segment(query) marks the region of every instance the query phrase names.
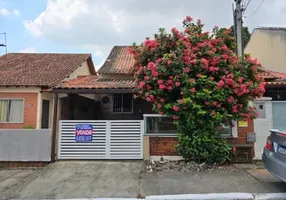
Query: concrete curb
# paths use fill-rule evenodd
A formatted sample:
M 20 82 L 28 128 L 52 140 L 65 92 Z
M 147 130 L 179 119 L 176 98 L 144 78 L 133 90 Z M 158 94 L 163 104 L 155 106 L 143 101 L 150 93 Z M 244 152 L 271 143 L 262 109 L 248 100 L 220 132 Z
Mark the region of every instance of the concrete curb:
M 261 194 L 241 193 L 210 193 L 208 194 L 192 194 L 172 195 L 158 195 L 146 196 L 145 200 L 286 200 L 286 193 L 269 193 Z M 72 199 L 44 199 L 47 200 L 137 200 L 139 199 L 133 198 L 79 198 L 75 199 L 71 198 Z M 13 200 L 19 200 L 17 199 L 10 199 Z
M 149 200 L 199 200 L 286 200 L 286 193 L 274 193 L 260 194 L 240 193 L 210 193 L 208 194 L 192 194 L 172 195 L 157 195 L 147 196 L 146 199 Z
M 285 200 L 286 198 L 286 193 L 270 193 L 268 194 L 256 194 L 255 196 L 255 200 Z
M 147 196 L 146 199 L 151 200 L 174 200 L 254 200 L 254 195 L 249 193 L 221 193 L 223 194 L 217 193 L 210 193 L 208 194 L 192 194 L 174 195 L 166 195 L 156 196 L 158 195 L 151 196 Z

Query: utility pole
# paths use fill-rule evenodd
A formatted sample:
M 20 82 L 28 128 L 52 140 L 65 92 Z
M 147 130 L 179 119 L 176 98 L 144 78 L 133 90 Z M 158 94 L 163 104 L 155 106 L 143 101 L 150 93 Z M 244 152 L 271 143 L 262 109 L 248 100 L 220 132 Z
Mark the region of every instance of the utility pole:
M 242 33 L 242 12 L 241 1 L 243 0 L 235 0 L 236 5 L 235 12 L 235 21 L 236 23 L 234 24 L 236 32 L 237 49 L 238 56 L 243 56 L 243 50 Z
M 3 33 L 0 33 L 0 35 L 4 35 L 4 43 L 0 43 L 0 47 L 5 47 L 5 51 L 7 55 L 7 45 L 6 32 Z
M 237 37 L 236 24 L 236 20 L 237 16 L 236 18 L 236 13 L 234 5 L 234 3 L 232 3 L 232 7 L 233 17 L 233 23 L 234 31 L 233 29 L 234 33 L 235 41 L 237 41 Z

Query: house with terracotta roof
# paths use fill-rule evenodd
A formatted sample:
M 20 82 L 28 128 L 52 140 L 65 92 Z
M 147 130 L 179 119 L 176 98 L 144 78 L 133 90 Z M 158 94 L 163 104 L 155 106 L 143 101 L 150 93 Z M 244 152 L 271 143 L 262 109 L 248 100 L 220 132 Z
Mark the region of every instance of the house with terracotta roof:
M 258 60 L 264 68 L 260 75 L 265 81 L 265 93 L 263 98 L 255 102 L 259 114 L 257 119 L 254 122 L 254 131 L 257 137 L 255 144 L 256 158 L 261 159 L 262 150 L 265 144 L 266 139 L 269 134 L 269 129 L 273 128 L 282 130 L 286 130 L 286 81 L 286 59 L 285 55 L 286 47 L 286 28 L 278 27 L 260 27 L 253 30 L 250 40 L 245 49 L 245 53 L 250 55 Z
M 286 130 L 286 124 L 285 126 L 286 117 L 285 119 L 286 111 L 286 73 L 276 72 L 269 70 L 265 69 L 258 75 L 264 80 L 265 86 L 265 92 L 263 97 L 255 100 L 254 103 L 256 107 L 258 114 L 257 118 L 254 120 L 254 131 L 256 134 L 256 141 L 254 145 L 255 153 L 255 159 L 261 159 L 265 142 L 270 134 L 269 130 L 272 129 Z
M 52 120 L 53 112 L 52 108 L 54 103 L 53 97 L 51 92 L 54 87 L 66 80 L 71 80 L 83 75 L 94 75 L 96 74 L 90 54 L 68 54 L 46 53 L 9 53 L 0 57 L 0 129 L 21 129 L 29 128 L 44 129 L 52 127 Z
M 159 159 L 163 156 L 169 159 L 179 159 L 173 145 L 177 143 L 177 134 L 170 118 L 156 114 L 152 110 L 152 104 L 140 99 L 133 99 L 133 91 L 136 86 L 133 75 L 134 58 L 129 53 L 129 46 L 114 46 L 103 65 L 96 74 L 90 54 L 8 54 L 0 57 L 0 129 L 10 129 L 35 128 L 39 129 L 52 128 L 52 159 Z M 265 124 L 265 119 L 261 118 L 256 121 L 236 121 L 233 127 L 223 127 L 220 132 L 233 145 L 239 150 L 235 161 L 251 161 L 254 156 L 254 142 L 250 137 L 255 132 L 255 128 Z M 270 95 L 272 88 L 282 84 L 286 74 L 265 70 L 259 74 L 266 82 L 266 94 Z M 263 111 L 267 106 L 264 100 L 257 100 L 257 107 Z
M 103 66 L 99 69 L 97 75 L 87 76 L 81 76 L 76 79 L 68 80 L 61 83 L 56 86 L 53 91 L 62 94 L 67 94 L 67 98 L 62 98 L 62 105 L 61 120 L 115 120 L 119 119 L 126 120 L 138 120 L 143 119 L 143 113 L 152 113 L 152 105 L 147 104 L 147 102 L 140 100 L 135 100 L 133 97 L 133 90 L 135 87 L 132 70 L 134 64 L 134 60 L 131 54 L 128 53 L 130 47 L 124 46 L 115 46 L 111 51 Z
M 157 114 L 152 111 L 152 104 L 140 99 L 133 99 L 133 90 L 136 86 L 134 81 L 133 72 L 134 60 L 132 56 L 129 52 L 129 46 L 115 46 L 111 51 L 103 66 L 98 70 L 98 74 L 90 76 L 80 76 L 76 79 L 64 81 L 53 88 L 53 92 L 61 96 L 65 96 L 61 100 L 61 105 L 58 141 L 55 143 L 59 144 L 57 154 L 58 159 L 134 159 L 159 159 L 163 156 L 169 159 L 176 159 L 180 158 L 174 150 L 174 146 L 177 142 L 177 132 L 170 118 Z M 254 133 L 254 125 L 252 119 L 246 122 L 240 121 L 235 122 L 233 126 L 226 126 L 221 129 L 221 134 L 228 139 L 230 143 L 238 148 L 238 154 L 235 161 L 251 161 L 254 156 L 254 141 L 248 139 Z M 88 144 L 78 142 L 73 138 L 79 124 L 89 127 L 93 127 L 94 134 L 92 139 L 88 136 Z M 264 72 L 264 76 L 270 76 L 269 73 Z

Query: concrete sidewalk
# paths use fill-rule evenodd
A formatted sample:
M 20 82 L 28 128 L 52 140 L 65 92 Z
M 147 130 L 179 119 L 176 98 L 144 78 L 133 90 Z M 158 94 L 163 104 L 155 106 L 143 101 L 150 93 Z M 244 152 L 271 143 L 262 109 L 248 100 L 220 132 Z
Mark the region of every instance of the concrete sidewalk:
M 237 171 L 221 172 L 190 173 L 176 172 L 163 172 L 144 174 L 142 176 L 142 184 L 141 191 L 144 196 L 158 194 L 156 195 L 177 194 L 187 194 L 210 193 L 227 193 L 231 192 L 254 193 L 263 193 L 282 192 L 286 192 L 286 184 L 278 180 L 275 182 L 261 182 L 242 170 Z
M 255 168 L 253 173 L 243 169 L 239 169 L 234 171 L 218 172 L 160 172 L 144 173 L 144 163 L 140 161 L 125 162 L 97 161 L 70 161 L 68 162 L 57 162 L 41 170 L 0 170 L 0 199 L 57 199 L 80 198 L 134 198 L 152 195 L 187 194 L 210 193 L 227 193 L 232 192 L 255 193 L 261 193 L 286 192 L 286 185 L 265 171 L 262 177 Z

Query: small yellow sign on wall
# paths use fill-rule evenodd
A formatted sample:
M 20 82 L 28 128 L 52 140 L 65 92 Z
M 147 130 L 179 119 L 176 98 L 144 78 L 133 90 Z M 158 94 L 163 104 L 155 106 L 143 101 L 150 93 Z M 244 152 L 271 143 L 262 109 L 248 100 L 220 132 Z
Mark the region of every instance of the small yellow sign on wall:
M 240 127 L 248 127 L 248 121 L 239 120 L 238 125 Z

